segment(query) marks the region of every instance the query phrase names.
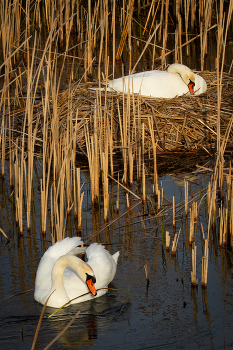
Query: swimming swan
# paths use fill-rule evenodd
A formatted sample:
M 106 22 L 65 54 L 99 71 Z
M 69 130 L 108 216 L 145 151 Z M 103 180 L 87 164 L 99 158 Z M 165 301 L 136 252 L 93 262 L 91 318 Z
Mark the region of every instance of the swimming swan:
M 96 289 L 108 287 L 108 285 L 114 278 L 116 271 L 119 252 L 111 256 L 102 245 L 96 243 L 92 244 L 86 249 L 81 246 L 82 242 L 79 237 L 68 238 L 68 237 L 59 241 L 49 248 L 42 257 L 37 270 L 36 276 L 34 297 L 39 303 L 44 304 L 51 292 L 53 292 L 48 301 L 47 306 L 58 308 L 68 302 L 69 300 L 86 293 L 89 291 L 92 293 L 76 299 L 70 303 L 79 303 L 102 295 L 106 293 L 107 289 L 101 290 L 96 292 Z M 86 251 L 87 262 L 85 262 L 73 254 L 75 254 Z
M 174 98 L 174 97 L 189 93 L 199 95 L 207 90 L 207 85 L 205 81 L 202 77 L 198 75 L 193 73 L 187 66 L 181 64 L 175 63 L 170 65 L 166 71 L 162 71 L 158 70 L 142 72 L 130 75 L 130 84 L 128 83 L 129 75 L 122 78 L 115 79 L 108 83 L 108 91 L 114 89 L 115 91 L 127 93 L 129 88 L 131 93 L 139 93 L 143 96 L 148 96 L 160 98 Z

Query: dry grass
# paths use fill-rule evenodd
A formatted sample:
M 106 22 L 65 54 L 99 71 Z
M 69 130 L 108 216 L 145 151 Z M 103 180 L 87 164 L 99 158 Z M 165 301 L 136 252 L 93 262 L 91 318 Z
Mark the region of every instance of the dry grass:
M 145 133 L 144 155 L 153 150 L 154 139 L 158 141 L 157 152 L 193 150 L 210 150 L 215 149 L 217 136 L 216 124 L 218 103 L 217 98 L 217 77 L 215 72 L 205 72 L 201 74 L 207 82 L 208 88 L 207 93 L 200 96 L 185 96 L 174 99 L 158 99 L 143 97 L 136 95 L 128 97 L 118 93 L 112 93 L 108 92 L 105 97 L 102 91 L 103 98 L 97 102 L 97 92 L 89 89 L 95 85 L 88 83 L 79 84 L 74 84 L 71 91 L 69 90 L 62 93 L 58 96 L 58 104 L 60 132 L 60 140 L 67 130 L 66 116 L 70 111 L 67 101 L 72 95 L 72 112 L 77 111 L 76 118 L 73 118 L 73 130 L 76 134 L 77 144 L 77 152 L 85 156 L 87 153 L 85 131 L 84 125 L 88 125 L 88 131 L 89 135 L 93 135 L 97 125 L 95 119 L 97 114 L 98 123 L 103 125 L 105 117 L 112 124 L 113 142 L 112 147 L 115 153 L 119 154 L 119 150 L 122 144 L 120 132 L 120 126 L 123 122 L 124 112 L 128 105 L 129 120 L 132 128 L 140 128 L 144 123 Z M 222 95 L 221 106 L 221 135 L 223 140 L 228 128 L 231 117 L 233 104 L 232 99 L 233 77 L 226 73 L 223 73 Z M 43 110 L 39 103 L 34 109 L 34 121 L 43 117 Z M 138 146 L 139 129 L 136 133 L 131 132 L 131 142 L 134 148 L 142 146 L 140 143 Z M 15 124 L 20 127 L 22 115 L 17 112 L 15 114 Z M 230 132 L 226 149 L 231 149 L 232 145 L 232 132 Z M 38 140 L 42 138 L 42 130 L 38 130 L 37 136 Z M 152 131 L 149 123 L 150 117 L 154 122 Z M 37 152 L 42 144 L 37 141 Z M 51 99 L 50 104 L 51 114 L 53 108 Z M 107 136 L 109 130 L 104 130 Z M 125 143 L 123 147 L 128 147 Z M 52 128 L 49 124 L 48 128 Z M 151 136 L 152 132 L 155 134 Z

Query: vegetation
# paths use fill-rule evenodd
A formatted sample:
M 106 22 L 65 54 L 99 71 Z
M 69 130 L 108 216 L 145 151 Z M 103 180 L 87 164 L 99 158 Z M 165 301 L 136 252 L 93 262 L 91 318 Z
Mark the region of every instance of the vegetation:
M 214 173 L 209 192 L 209 225 L 214 224 L 216 217 L 216 190 L 219 189 L 223 200 L 225 178 L 223 174 L 224 155 L 232 150 L 232 89 L 231 62 L 226 63 L 226 53 L 232 14 L 233 0 L 224 5 L 222 1 L 186 0 L 173 1 L 163 0 L 136 3 L 132 0 L 119 2 L 112 0 L 59 2 L 55 3 L 43 0 L 32 3 L 19 0 L 5 1 L 0 3 L 0 16 L 1 20 L 0 37 L 2 50 L 0 54 L 1 86 L 1 133 L 0 137 L 1 153 L 1 176 L 5 176 L 5 161 L 10 163 L 10 185 L 14 190 L 13 194 L 16 211 L 15 218 L 19 227 L 19 232 L 23 235 L 23 204 L 25 199 L 27 230 L 31 228 L 31 206 L 34 190 L 34 170 L 40 163 L 40 182 L 42 233 L 46 235 L 49 209 L 53 242 L 63 238 L 66 217 L 73 211 L 78 220 L 78 230 L 81 231 L 81 212 L 83 196 L 80 181 L 80 168 L 87 164 L 89 168 L 93 205 L 100 202 L 100 191 L 103 191 L 104 221 L 109 220 L 109 179 L 117 181 L 118 185 L 141 201 L 147 201 L 146 176 L 153 173 L 154 194 L 153 205 L 157 214 L 163 203 L 163 191 L 158 182 L 158 169 L 161 170 L 162 157 L 183 153 L 190 157 L 197 151 L 209 156 L 216 156 Z M 142 69 L 166 68 L 169 62 L 187 63 L 192 68 L 199 68 L 208 85 L 208 92 L 201 97 L 186 96 L 171 100 L 153 99 L 134 95 L 110 93 L 98 88 L 106 86 L 107 80 L 126 73 Z M 223 238 L 228 226 L 232 227 L 231 218 L 231 174 L 229 172 L 227 201 L 226 208 L 222 199 L 221 208 Z M 142 183 L 142 197 L 137 196 L 126 186 L 137 181 Z M 203 71 L 210 59 L 214 71 Z M 217 38 L 215 48 L 208 45 L 213 36 Z M 195 221 L 195 208 L 192 208 L 192 226 Z M 116 174 L 119 168 L 124 170 L 121 178 Z M 175 226 L 176 207 L 174 203 L 173 220 Z M 188 205 L 186 201 L 184 213 L 188 214 Z M 190 244 L 194 241 L 192 228 Z

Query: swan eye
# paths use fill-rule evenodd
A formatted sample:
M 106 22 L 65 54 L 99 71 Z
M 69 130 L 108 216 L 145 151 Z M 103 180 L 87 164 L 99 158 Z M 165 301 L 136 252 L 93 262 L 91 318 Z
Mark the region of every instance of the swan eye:
M 87 272 L 86 274 L 86 283 L 88 280 L 92 280 L 93 283 L 96 283 L 96 279 L 95 276 L 89 275 Z
M 194 82 L 190 80 L 189 84 L 188 85 L 191 95 L 192 94 L 194 93 L 194 89 L 195 83 Z

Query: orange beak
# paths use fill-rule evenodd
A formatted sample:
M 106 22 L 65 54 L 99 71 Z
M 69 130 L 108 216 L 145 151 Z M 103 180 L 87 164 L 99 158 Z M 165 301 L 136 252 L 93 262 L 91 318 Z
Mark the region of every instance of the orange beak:
M 190 83 L 188 85 L 191 95 L 192 94 L 194 93 L 194 89 L 195 83 L 190 80 Z
M 96 291 L 94 283 L 92 279 L 91 278 L 86 281 L 86 282 L 89 289 L 91 293 L 95 296 L 97 295 L 97 291 Z

